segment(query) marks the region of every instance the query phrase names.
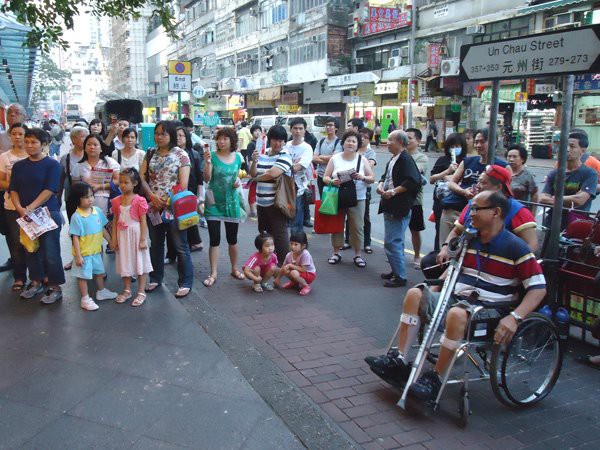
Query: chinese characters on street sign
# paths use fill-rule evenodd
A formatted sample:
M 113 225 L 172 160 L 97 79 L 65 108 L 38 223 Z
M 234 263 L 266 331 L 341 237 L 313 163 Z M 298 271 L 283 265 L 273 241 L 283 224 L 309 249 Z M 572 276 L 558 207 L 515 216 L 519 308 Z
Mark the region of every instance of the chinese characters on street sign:
M 191 91 L 191 81 L 192 75 L 191 62 L 187 61 L 178 61 L 172 60 L 168 62 L 168 90 L 174 92 L 187 92 Z

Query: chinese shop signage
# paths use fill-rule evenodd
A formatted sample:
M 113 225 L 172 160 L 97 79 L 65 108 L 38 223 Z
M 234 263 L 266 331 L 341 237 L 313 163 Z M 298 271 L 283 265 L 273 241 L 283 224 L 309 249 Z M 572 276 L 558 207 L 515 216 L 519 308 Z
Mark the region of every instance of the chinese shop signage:
M 383 32 L 407 27 L 411 25 L 411 10 L 403 11 L 399 8 L 379 7 L 369 6 L 369 19 L 362 24 L 362 36 L 367 36 Z

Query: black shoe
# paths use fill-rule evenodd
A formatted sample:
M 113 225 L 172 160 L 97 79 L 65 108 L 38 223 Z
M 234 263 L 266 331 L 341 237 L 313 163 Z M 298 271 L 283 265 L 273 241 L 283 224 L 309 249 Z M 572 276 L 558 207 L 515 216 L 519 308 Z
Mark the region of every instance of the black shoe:
M 308 222 L 304 222 L 303 226 L 305 227 L 309 227 L 310 228 L 314 226 L 314 223 L 311 221 L 306 221 Z
M 390 273 L 383 273 L 380 275 L 381 279 L 387 280 L 391 280 L 394 276 L 393 272 L 388 272 Z
M 396 348 L 390 350 L 387 354 L 376 357 L 372 356 L 368 356 L 364 359 L 374 373 L 392 384 L 405 384 L 409 377 L 411 369 L 411 365 L 405 363 L 403 359 L 399 357 L 399 352 Z
M 4 264 L 0 266 L 0 272 L 4 272 L 12 269 L 12 260 L 9 258 Z
M 418 380 L 409 387 L 408 395 L 417 400 L 423 402 L 431 402 L 435 400 L 441 388 L 441 380 L 438 374 L 434 370 L 429 370 L 422 375 Z
M 389 280 L 384 283 L 384 287 L 393 288 L 401 287 L 406 286 L 407 282 L 407 280 L 396 276 L 394 276 Z

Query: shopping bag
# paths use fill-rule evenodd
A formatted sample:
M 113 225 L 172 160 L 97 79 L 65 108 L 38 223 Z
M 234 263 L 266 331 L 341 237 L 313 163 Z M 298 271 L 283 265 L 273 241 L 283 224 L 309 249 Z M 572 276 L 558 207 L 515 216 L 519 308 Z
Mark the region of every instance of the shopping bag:
M 315 200 L 315 210 L 314 227 L 315 233 L 320 234 L 331 234 L 343 232 L 344 228 L 344 213 L 340 212 L 335 215 L 327 215 L 320 213 L 321 200 Z
M 329 215 L 338 215 L 338 202 L 339 188 L 333 185 L 329 185 L 324 187 L 321 197 L 320 205 L 319 207 L 315 206 L 315 210 L 322 214 Z

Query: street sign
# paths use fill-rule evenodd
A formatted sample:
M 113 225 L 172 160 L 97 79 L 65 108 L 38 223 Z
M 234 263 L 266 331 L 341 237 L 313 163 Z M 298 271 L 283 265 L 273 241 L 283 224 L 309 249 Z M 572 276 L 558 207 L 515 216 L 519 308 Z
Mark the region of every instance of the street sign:
M 527 92 L 516 92 L 515 97 L 515 102 L 526 102 L 528 98 L 528 96 Z
M 220 118 L 218 114 L 216 112 L 212 111 L 206 111 L 204 115 L 204 125 L 209 127 L 213 127 L 217 126 L 220 122 Z
M 198 85 L 193 88 L 192 93 L 196 98 L 202 98 L 206 95 L 206 91 L 204 87 L 200 85 Z
M 569 30 L 536 34 L 526 37 L 501 40 L 461 46 L 460 59 L 460 76 L 463 81 L 469 81 L 503 79 L 515 79 L 542 76 L 596 72 L 600 72 L 600 25 L 593 25 Z
M 521 102 L 522 101 L 517 101 L 515 102 L 514 103 L 514 112 L 518 113 L 522 113 L 527 112 L 527 101 Z
M 191 62 L 187 61 L 182 61 L 170 60 L 168 63 L 168 90 L 172 92 L 187 92 L 191 91 L 191 83 L 192 75 Z

